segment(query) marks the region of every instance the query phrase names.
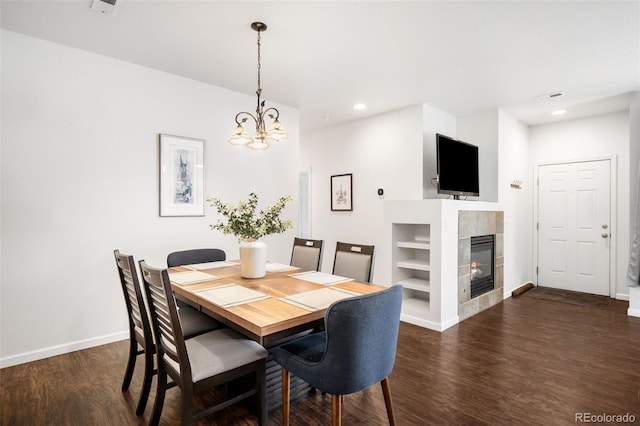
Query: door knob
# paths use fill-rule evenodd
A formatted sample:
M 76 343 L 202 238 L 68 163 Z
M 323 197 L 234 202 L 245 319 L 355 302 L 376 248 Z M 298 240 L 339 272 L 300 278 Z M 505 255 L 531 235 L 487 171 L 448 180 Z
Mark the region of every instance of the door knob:
M 607 224 L 603 224 L 602 227 L 603 229 L 607 229 L 608 227 L 608 225 Z
M 602 238 L 608 238 L 609 234 L 605 233 L 603 233 L 601 234 Z

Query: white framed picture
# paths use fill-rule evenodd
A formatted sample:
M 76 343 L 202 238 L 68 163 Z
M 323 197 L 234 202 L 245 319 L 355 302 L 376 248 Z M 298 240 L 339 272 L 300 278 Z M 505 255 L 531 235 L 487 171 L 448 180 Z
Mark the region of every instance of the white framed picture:
M 159 155 L 160 191 L 159 195 L 160 201 L 159 212 L 160 216 L 204 216 L 204 140 L 165 134 L 159 134 Z

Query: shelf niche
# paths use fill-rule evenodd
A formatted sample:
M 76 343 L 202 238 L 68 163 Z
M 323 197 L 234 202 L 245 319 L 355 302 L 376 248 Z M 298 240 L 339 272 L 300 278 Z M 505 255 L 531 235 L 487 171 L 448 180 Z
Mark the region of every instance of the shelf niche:
M 405 321 L 414 323 L 419 322 L 430 312 L 430 228 L 430 224 L 392 224 L 392 259 L 393 265 L 392 280 L 394 284 L 403 286 L 403 301 L 402 316 Z

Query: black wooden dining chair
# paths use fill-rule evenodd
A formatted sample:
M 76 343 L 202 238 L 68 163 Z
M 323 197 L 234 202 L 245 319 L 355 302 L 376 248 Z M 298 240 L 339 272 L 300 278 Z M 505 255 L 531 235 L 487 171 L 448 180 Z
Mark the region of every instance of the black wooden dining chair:
M 393 426 L 395 422 L 388 377 L 393 368 L 395 359 L 402 299 L 402 286 L 394 286 L 383 291 L 341 300 L 332 304 L 325 313 L 325 332 L 308 335 L 272 349 L 271 353 L 277 363 L 282 366 L 282 385 L 283 425 L 289 425 L 289 405 L 290 373 L 300 378 L 316 389 L 332 395 L 332 425 L 341 425 L 342 395 L 358 392 L 381 382 L 389 423 Z
M 119 250 L 113 250 L 127 310 L 129 326 L 129 354 L 122 386 L 123 392 L 129 389 L 138 355 L 144 355 L 144 370 L 143 383 L 136 410 L 136 415 L 143 415 L 149 395 L 153 375 L 155 374 L 153 356 L 156 351 L 146 303 L 140 286 L 133 256 L 121 254 Z M 219 324 L 214 319 L 191 308 L 179 309 L 179 317 L 182 324 L 185 336 L 189 338 L 218 328 Z
M 294 240 L 290 265 L 308 271 L 319 271 L 321 265 L 323 250 L 323 240 L 304 239 L 295 237 Z
M 268 353 L 262 346 L 230 329 L 219 329 L 185 340 L 167 270 L 152 267 L 140 260 L 140 265 L 146 296 L 149 303 L 153 328 L 158 342 L 156 356 L 158 370 L 157 391 L 150 425 L 158 425 L 167 389 L 178 385 L 182 394 L 182 403 L 181 424 L 186 425 L 203 418 L 247 398 L 254 397 L 257 401 L 258 423 L 263 426 L 267 422 L 266 399 L 265 362 Z M 249 390 L 243 389 L 240 393 L 201 411 L 194 412 L 194 396 L 219 385 L 243 376 L 253 376 L 253 385 Z M 168 377 L 172 378 L 172 383 L 168 383 Z
M 374 251 L 374 246 L 348 243 L 341 242 L 337 242 L 336 247 L 333 269 L 333 274 L 353 279 L 357 281 L 367 283 L 371 282 L 373 269 Z

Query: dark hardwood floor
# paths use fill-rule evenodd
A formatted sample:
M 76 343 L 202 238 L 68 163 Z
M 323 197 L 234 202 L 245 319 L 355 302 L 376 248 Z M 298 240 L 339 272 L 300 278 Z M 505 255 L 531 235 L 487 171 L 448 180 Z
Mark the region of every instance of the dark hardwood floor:
M 398 425 L 574 425 L 576 413 L 635 415 L 635 423 L 640 425 L 640 319 L 626 316 L 627 302 L 614 301 L 605 309 L 588 308 L 521 297 L 508 300 L 441 333 L 402 323 L 395 367 L 390 380 Z M 123 393 L 119 391 L 127 355 L 127 343 L 123 341 L 0 370 L 2 425 L 145 425 L 150 418 L 154 391 L 143 417 L 136 417 L 134 413 L 141 382 L 141 368 L 137 369 L 130 391 Z M 387 425 L 381 389 L 375 386 L 367 390 L 344 398 L 343 425 Z M 318 392 L 293 403 L 291 409 L 291 425 L 330 425 L 330 397 Z M 222 425 L 256 425 L 256 419 L 248 408 L 242 406 L 228 409 L 199 423 Z M 168 392 L 161 425 L 179 424 L 180 397 L 177 388 Z M 270 425 L 281 424 L 281 410 L 270 413 Z

